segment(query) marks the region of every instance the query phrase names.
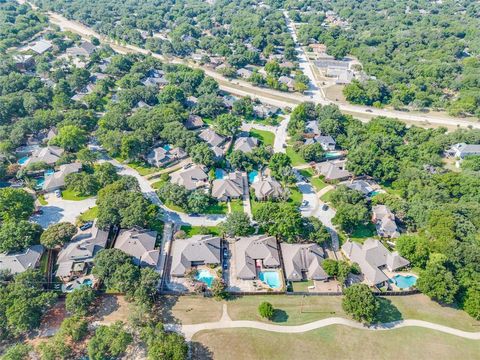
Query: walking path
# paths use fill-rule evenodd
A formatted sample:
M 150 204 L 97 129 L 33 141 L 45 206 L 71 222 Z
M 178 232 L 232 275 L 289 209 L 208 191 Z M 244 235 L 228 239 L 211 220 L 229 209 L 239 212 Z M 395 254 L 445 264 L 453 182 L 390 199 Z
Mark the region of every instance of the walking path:
M 367 326 L 362 324 L 345 318 L 333 317 L 301 325 L 293 326 L 278 325 L 269 323 L 264 323 L 256 321 L 232 321 L 229 317 L 224 303 L 222 319 L 217 322 L 204 323 L 189 325 L 165 324 L 165 330 L 172 331 L 183 334 L 188 341 L 192 340 L 193 336 L 198 332 L 205 330 L 209 330 L 239 328 L 252 328 L 260 330 L 281 333 L 301 333 L 333 325 L 342 325 L 354 328 L 375 331 L 380 331 L 391 330 L 406 327 L 419 327 L 437 331 L 464 338 L 474 340 L 480 340 L 480 332 L 468 332 L 445 326 L 420 320 L 410 319 Z

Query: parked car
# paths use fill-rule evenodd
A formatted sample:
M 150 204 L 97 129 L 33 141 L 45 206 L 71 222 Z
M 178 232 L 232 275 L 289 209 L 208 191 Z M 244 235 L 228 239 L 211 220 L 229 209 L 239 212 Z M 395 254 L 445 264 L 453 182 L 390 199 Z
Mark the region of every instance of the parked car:
M 329 208 L 327 204 L 323 204 L 322 206 L 322 210 L 325 211 L 329 209 L 327 208 Z
M 60 190 L 55 190 L 54 193 L 55 194 L 57 198 L 61 198 L 61 194 Z
M 227 248 L 225 246 L 223 249 L 223 256 L 224 258 L 228 258 L 229 253 Z
M 228 264 L 225 260 L 222 265 L 223 270 L 227 270 L 228 268 Z
M 80 225 L 80 230 L 82 230 L 83 231 L 88 229 L 92 227 L 93 225 L 93 221 L 88 221 L 90 222 L 87 222 L 81 226 Z
M 186 169 L 184 170 L 188 169 L 194 165 L 191 163 L 188 164 L 183 166 L 183 169 Z
M 302 207 L 308 206 L 309 202 L 310 201 L 304 200 L 301 204 Z
M 372 109 L 366 109 L 366 112 L 372 113 L 373 112 Z

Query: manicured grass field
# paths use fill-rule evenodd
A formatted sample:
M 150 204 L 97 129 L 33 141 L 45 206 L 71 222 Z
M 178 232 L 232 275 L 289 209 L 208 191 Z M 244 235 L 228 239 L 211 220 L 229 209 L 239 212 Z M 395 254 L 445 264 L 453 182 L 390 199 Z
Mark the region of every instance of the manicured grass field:
M 69 189 L 65 189 L 67 190 L 62 191 L 62 197 L 64 200 L 68 200 L 77 201 L 84 200 L 89 198 L 93 196 L 81 196 L 79 195 L 75 192 Z
M 209 206 L 203 213 L 204 214 L 227 214 L 228 212 L 228 207 L 226 203 L 222 202 L 218 202 Z M 172 210 L 176 211 L 177 212 L 186 213 L 185 209 L 181 207 L 170 202 L 164 202 L 165 206 Z
M 145 162 L 135 161 L 137 162 L 129 162 L 125 164 L 135 170 L 142 176 L 148 175 L 154 173 L 159 170 L 158 168 L 154 167 L 149 164 Z M 125 160 L 117 156 L 116 160 L 124 164 Z
M 48 204 L 48 203 L 45 198 L 43 194 L 39 196 L 38 195 L 38 200 L 41 205 L 43 205 L 43 206 Z
M 358 242 L 363 243 L 366 239 L 376 235 L 376 229 L 374 224 L 370 223 L 367 223 L 369 224 L 359 227 L 358 227 L 354 230 L 350 236 L 351 239 Z
M 219 228 L 215 226 L 203 227 L 203 228 L 199 226 L 181 225 L 181 230 L 185 232 L 188 238 L 189 237 L 193 237 L 191 236 L 202 234 L 203 232 L 204 231 L 201 231 L 206 229 L 209 234 L 214 235 L 220 235 L 220 230 Z
M 164 184 L 166 183 L 165 181 L 161 180 L 158 181 L 151 184 L 152 188 L 157 190 L 158 189 Z
M 98 215 L 98 208 L 99 207 L 95 206 L 82 213 L 78 218 L 78 220 L 82 223 L 88 222 L 89 221 L 93 221 Z
M 290 158 L 292 165 L 292 166 L 296 166 L 304 164 L 306 164 L 306 162 L 300 154 L 296 152 L 292 146 L 287 146 L 286 151 L 286 155 Z
M 243 204 L 242 200 L 236 199 L 231 201 L 231 208 L 232 212 L 244 212 Z
M 291 187 L 289 188 L 290 192 L 290 196 L 289 201 L 296 205 L 300 206 L 300 205 L 302 202 L 303 197 L 301 193 L 298 189 L 297 187 Z
M 305 169 L 299 170 L 299 173 L 303 176 L 309 179 L 310 182 L 317 192 L 319 191 L 328 185 L 328 184 L 323 181 L 319 176 L 315 176 L 313 169 L 308 168 L 310 169 Z
M 180 322 L 183 324 L 193 324 L 207 322 L 219 321 L 222 313 L 222 303 L 211 298 L 206 298 L 202 296 L 194 296 L 184 296 L 180 297 L 176 296 L 163 296 L 159 298 L 160 309 L 159 309 L 164 323 L 171 323 Z
M 479 341 L 469 340 L 427 329 L 412 327 L 380 332 L 375 332 L 336 325 L 300 334 L 284 334 L 252 329 L 227 329 L 203 331 L 194 335 L 193 358 L 202 358 L 206 352 L 214 353 L 211 358 L 235 360 L 244 359 L 355 359 L 359 360 L 384 359 L 388 360 L 409 359 L 473 359 L 478 358 L 480 347 Z
M 249 134 L 253 137 L 258 138 L 264 145 L 269 146 L 273 146 L 275 138 L 275 134 L 269 131 L 260 130 L 256 129 L 251 129 Z
M 308 292 L 308 287 L 313 285 L 315 283 L 311 280 L 307 280 L 305 281 L 294 282 L 292 283 L 293 287 L 293 290 L 297 292 Z
M 331 201 L 331 197 L 333 193 L 334 190 L 333 189 L 329 191 L 322 195 L 320 198 L 323 202 L 330 203 Z

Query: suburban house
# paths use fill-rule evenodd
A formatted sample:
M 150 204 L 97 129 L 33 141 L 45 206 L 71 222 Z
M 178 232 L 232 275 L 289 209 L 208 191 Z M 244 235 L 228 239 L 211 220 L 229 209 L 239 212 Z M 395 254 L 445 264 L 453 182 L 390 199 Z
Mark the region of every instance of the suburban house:
M 18 54 L 13 56 L 13 59 L 15 63 L 16 68 L 20 71 L 26 71 L 32 68 L 35 64 L 35 60 L 33 56 L 34 55 L 26 54 Z
M 287 86 L 289 90 L 293 90 L 295 87 L 295 83 L 294 79 L 291 78 L 287 76 L 281 76 L 278 78 L 278 82 Z
M 326 76 L 329 77 L 335 78 L 336 85 L 337 84 L 350 84 L 354 77 L 354 74 L 352 70 L 346 69 L 344 68 L 328 67 L 326 72 Z
M 60 166 L 58 171 L 50 175 L 45 176 L 45 181 L 43 185 L 43 190 L 47 192 L 51 192 L 61 188 L 65 186 L 65 177 L 70 174 L 79 172 L 82 168 L 82 163 L 71 163 L 69 164 L 65 164 Z
M 194 190 L 203 187 L 207 186 L 209 184 L 208 179 L 208 175 L 204 171 L 202 167 L 198 165 L 191 167 L 187 169 L 183 169 L 175 172 L 171 174 L 171 182 L 183 186 L 189 190 Z
M 390 271 L 394 271 L 409 265 L 409 261 L 399 255 L 398 252 L 390 252 L 379 240 L 371 239 L 367 239 L 362 246 L 360 243 L 348 241 L 343 244 L 341 248 L 345 256 L 352 262 L 358 264 L 364 276 L 366 282 L 372 286 L 383 285 L 389 280 L 388 276 L 381 270 L 386 268 Z
M 470 155 L 480 155 L 480 144 L 475 144 L 457 143 L 449 148 L 446 152 L 447 157 L 448 156 L 462 159 Z
M 329 279 L 322 266 L 324 255 L 323 249 L 318 244 L 294 244 L 282 243 L 281 248 L 285 273 L 286 279 L 290 281 L 315 280 L 324 280 Z
M 72 241 L 64 245 L 62 249 L 58 254 L 56 263 L 58 266 L 55 275 L 65 281 L 69 281 L 73 278 L 79 277 L 85 275 L 93 263 L 93 259 L 98 252 L 106 247 L 108 238 L 108 231 L 104 231 L 100 229 L 94 224 L 90 229 L 85 232 L 79 233 L 72 238 Z
M 235 141 L 234 146 L 234 151 L 241 151 L 245 153 L 249 153 L 253 151 L 254 148 L 258 146 L 258 139 L 253 137 L 240 137 Z
M 239 76 L 245 79 L 249 79 L 253 73 L 251 70 L 245 68 L 241 68 L 236 71 L 237 76 Z
M 235 171 L 237 172 L 230 173 L 225 177 L 221 179 L 217 179 L 213 180 L 212 185 L 212 196 L 220 201 L 226 201 L 239 198 L 243 196 L 245 187 L 244 178 L 241 172 Z
M 49 165 L 54 165 L 64 152 L 62 148 L 55 146 L 47 146 L 47 147 L 35 149 L 32 153 L 31 157 L 23 165 L 27 166 L 34 163 L 43 162 Z
M 203 127 L 205 124 L 200 116 L 192 114 L 190 114 L 188 118 L 185 122 L 185 127 L 189 130 L 191 130 Z
M 53 45 L 52 42 L 47 40 L 41 39 L 29 45 L 29 49 L 36 53 L 40 55 L 44 53 L 48 50 L 52 48 Z
M 239 238 L 235 243 L 235 260 L 236 274 L 237 278 L 244 280 L 251 280 L 256 279 L 259 271 L 263 268 L 277 268 L 281 266 L 278 244 L 275 236 L 259 235 Z
M 323 162 L 316 164 L 316 171 L 319 175 L 324 177 L 326 181 L 346 180 L 353 175 L 346 169 L 346 159 L 343 160 L 335 160 Z
M 222 145 L 226 140 L 226 138 L 216 133 L 216 132 L 209 128 L 207 128 L 200 132 L 199 136 L 203 141 L 207 142 L 210 147 L 218 147 Z
M 379 236 L 387 238 L 396 238 L 400 236 L 397 226 L 395 222 L 395 217 L 388 207 L 384 205 L 377 205 L 372 207 L 372 211 L 373 213 L 372 218 L 372 222 L 376 225 L 376 229 Z
M 147 158 L 147 162 L 153 166 L 160 167 L 164 166 L 173 162 L 175 162 L 185 158 L 189 155 L 181 148 L 171 148 L 168 146 L 164 146 L 162 147 L 157 147 L 153 149 L 148 153 Z
M 67 49 L 66 51 L 67 55 L 76 57 L 80 57 L 80 56 L 88 58 L 92 55 L 96 48 L 93 44 L 87 41 L 83 41 L 79 46 L 75 46 Z
M 143 267 L 149 266 L 156 267 L 159 259 L 160 251 L 155 249 L 155 247 L 157 236 L 157 232 L 152 230 L 148 230 L 138 227 L 134 227 L 130 229 L 121 229 L 115 242 L 115 248 L 120 250 L 133 257 L 133 261 L 135 265 Z
M 193 267 L 205 265 L 218 265 L 221 261 L 220 257 L 221 241 L 220 237 L 215 237 L 208 235 L 196 235 L 187 239 L 178 239 L 173 241 L 171 251 L 171 266 L 170 275 L 176 277 L 182 277 Z
M 318 125 L 318 121 L 316 120 L 312 120 L 307 122 L 305 128 L 306 132 L 310 134 L 319 135 L 320 133 L 320 131 Z
M 163 76 L 165 75 L 164 71 L 160 70 L 152 69 L 147 73 L 145 78 L 143 78 L 141 82 L 145 86 L 163 87 L 169 83 L 169 81 Z
M 253 106 L 253 110 L 256 117 L 261 118 L 266 118 L 274 115 L 278 113 L 279 109 L 277 107 L 270 105 L 261 104 L 257 104 Z
M 0 271 L 7 271 L 11 274 L 16 274 L 21 273 L 29 269 L 34 269 L 39 265 L 40 259 L 44 251 L 44 247 L 41 245 L 34 245 L 29 247 L 22 251 L 0 254 Z
M 370 183 L 365 180 L 354 180 L 343 183 L 341 184 L 343 184 L 350 189 L 353 190 L 360 192 L 364 195 L 367 196 L 373 192 L 374 190 Z
M 319 143 L 324 151 L 331 151 L 335 150 L 336 144 L 335 140 L 330 136 L 329 135 L 325 136 L 321 135 L 314 136 L 316 137 L 306 139 L 305 144 L 306 145 L 312 144 L 315 143 Z
M 265 177 L 255 182 L 250 186 L 254 189 L 255 197 L 259 200 L 276 199 L 280 197 L 285 193 L 280 183 L 271 177 Z

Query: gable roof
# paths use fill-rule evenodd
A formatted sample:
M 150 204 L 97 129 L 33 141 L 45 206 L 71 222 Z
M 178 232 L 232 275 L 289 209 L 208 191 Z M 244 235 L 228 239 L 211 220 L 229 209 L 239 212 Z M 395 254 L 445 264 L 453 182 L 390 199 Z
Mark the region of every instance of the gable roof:
M 239 137 L 235 142 L 234 146 L 234 150 L 237 151 L 241 151 L 245 153 L 250 153 L 253 149 L 254 148 L 258 146 L 258 139 L 253 137 Z
M 157 266 L 159 251 L 154 249 L 157 236 L 157 231 L 143 229 L 139 227 L 132 227 L 134 228 L 120 230 L 114 247 L 121 250 L 132 257 L 135 264 L 142 266 Z
M 323 250 L 318 244 L 294 244 L 282 243 L 281 246 L 286 279 L 292 281 L 299 281 L 303 280 L 303 273 L 306 273 L 306 278 L 314 280 L 324 280 L 328 278 L 328 276 L 323 269 L 321 265 L 322 265 L 324 254 Z
M 61 277 L 69 275 L 73 268 L 74 263 L 85 263 L 92 262 L 94 257 L 98 252 L 106 247 L 108 236 L 108 231 L 104 231 L 100 229 L 94 224 L 89 230 L 88 232 L 78 234 L 72 238 L 72 241 L 64 245 L 57 257 L 57 264 L 59 266 L 56 272 L 57 276 Z
M 208 128 L 209 129 L 204 129 L 199 135 L 200 138 L 206 142 L 212 147 L 221 145 L 226 139 L 222 136 L 218 134 L 214 131 L 212 129 Z
M 280 183 L 271 177 L 266 177 L 252 183 L 251 187 L 254 189 L 256 198 L 260 199 L 268 197 L 276 198 L 282 195 L 284 191 Z
M 232 173 L 228 173 L 228 177 L 221 179 L 217 179 L 212 182 L 212 196 L 216 198 L 227 198 L 225 197 L 233 198 L 237 198 L 242 196 L 244 192 L 243 175 L 239 172 Z
M 386 266 L 391 271 L 409 265 L 408 261 L 396 253 L 390 253 L 381 242 L 375 239 L 367 239 L 363 245 L 355 242 L 348 241 L 342 246 L 342 250 L 347 257 L 353 262 L 356 262 L 360 267 L 366 279 L 371 285 L 376 285 L 389 279 L 378 267 Z
M 235 243 L 236 274 L 239 279 L 252 279 L 256 277 L 255 260 L 261 260 L 266 267 L 276 267 L 280 266 L 280 262 L 277 242 L 274 236 L 260 235 L 254 235 L 256 236 L 244 237 L 239 238 Z
M 171 182 L 183 186 L 189 190 L 194 190 L 200 187 L 205 186 L 208 179 L 208 175 L 206 174 L 201 166 L 197 165 L 185 170 L 182 169 L 171 174 Z
M 190 114 L 188 118 L 185 122 L 185 127 L 189 130 L 201 127 L 205 125 L 201 117 L 197 115 Z
M 171 265 L 171 276 L 182 276 L 191 268 L 192 263 L 215 264 L 220 264 L 220 250 L 221 238 L 208 235 L 197 235 L 187 239 L 176 239 L 173 243 L 171 251 L 172 262 Z
M 62 148 L 55 146 L 48 146 L 46 147 L 37 149 L 32 152 L 32 156 L 25 162 L 25 166 L 33 163 L 40 162 L 44 162 L 48 164 L 54 164 L 61 156 L 65 152 Z
M 43 39 L 38 41 L 37 41 L 32 45 L 29 46 L 29 48 L 38 54 L 42 54 L 46 51 L 50 49 L 52 46 L 52 42 Z
M 322 175 L 328 180 L 336 180 L 343 179 L 353 176 L 346 168 L 346 160 L 332 160 L 334 161 L 329 161 L 318 163 L 316 166 L 317 172 Z
M 33 268 L 37 265 L 44 251 L 44 247 L 41 245 L 33 245 L 20 252 L 8 253 L 0 254 L 0 270 L 8 270 L 11 274 L 15 274 L 20 273 Z
M 82 167 L 82 163 L 72 163 L 68 164 L 61 165 L 59 171 L 45 177 L 45 181 L 43 186 L 43 190 L 48 191 L 52 191 L 50 190 L 56 189 L 65 185 L 65 178 L 68 174 L 75 173 L 80 171 Z

